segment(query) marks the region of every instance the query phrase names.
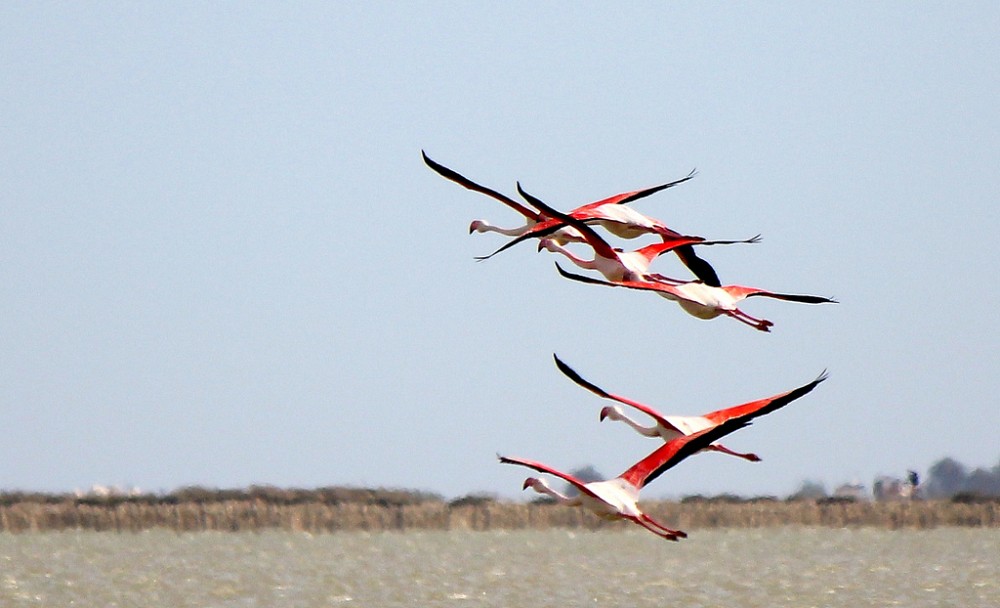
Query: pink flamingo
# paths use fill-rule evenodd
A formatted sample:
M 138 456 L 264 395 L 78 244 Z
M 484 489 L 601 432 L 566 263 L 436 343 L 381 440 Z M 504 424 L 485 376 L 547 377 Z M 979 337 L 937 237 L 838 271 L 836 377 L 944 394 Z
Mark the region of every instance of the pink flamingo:
M 575 274 L 566 271 L 556 263 L 556 267 L 562 276 L 580 282 L 654 292 L 667 299 L 677 302 L 685 312 L 700 319 L 708 320 L 725 315 L 761 331 L 768 332 L 773 325 L 771 321 L 754 317 L 737 308 L 737 304 L 748 297 L 758 296 L 809 304 L 838 303 L 835 299 L 819 296 L 776 293 L 758 288 L 736 285 L 712 286 L 700 281 L 684 282 L 662 278 L 674 282 L 633 280 L 607 281 Z
M 477 233 L 494 232 L 508 236 L 516 237 L 521 236 L 540 222 L 545 221 L 545 216 L 503 194 L 477 183 L 431 159 L 422 151 L 423 160 L 430 168 L 442 176 L 466 188 L 486 195 L 505 204 L 524 217 L 526 221 L 525 225 L 512 228 L 506 228 L 495 226 L 484 220 L 473 220 L 469 228 L 469 233 Z M 583 238 L 572 228 L 560 229 L 556 227 L 553 237 L 560 242 L 582 242 Z
M 526 479 L 521 489 L 531 488 L 538 493 L 550 496 L 563 505 L 582 507 L 605 519 L 630 521 L 665 539 L 676 540 L 687 536 L 683 531 L 671 529 L 644 513 L 638 503 L 640 491 L 660 475 L 691 455 L 709 446 L 726 435 L 749 425 L 751 420 L 775 410 L 808 393 L 826 378 L 825 374 L 808 384 L 789 392 L 782 398 L 774 400 L 765 407 L 742 413 L 721 423 L 688 435 L 682 435 L 670 440 L 614 478 L 606 480 L 587 483 L 573 476 L 539 462 L 512 457 L 498 456 L 500 463 L 522 466 L 563 479 L 579 491 L 579 495 L 570 497 L 557 492 L 544 479 L 532 477 Z
M 577 232 L 560 220 L 554 220 L 521 204 L 506 196 L 471 180 L 431 159 L 422 151 L 424 162 L 433 170 L 444 177 L 466 188 L 489 196 L 507 205 L 525 218 L 527 224 L 513 228 L 503 228 L 495 226 L 484 220 L 475 220 L 471 223 L 469 232 L 495 232 L 516 238 L 490 255 L 478 259 L 486 259 L 527 238 L 540 238 L 553 235 L 559 243 L 580 242 L 584 240 Z M 658 233 L 666 237 L 680 237 L 680 234 L 670 229 L 661 222 L 648 217 L 624 205 L 691 179 L 696 172 L 692 171 L 688 176 L 679 180 L 644 189 L 619 194 L 574 209 L 571 214 L 589 222 L 598 222 L 618 237 L 630 239 L 649 233 Z M 530 201 L 538 200 L 522 190 L 518 184 L 519 192 Z
M 663 242 L 652 244 L 630 252 L 624 252 L 620 249 L 614 248 L 592 228 L 579 218 L 561 212 L 536 199 L 528 200 L 544 214 L 561 222 L 577 231 L 594 250 L 594 260 L 588 260 L 578 257 L 553 239 L 543 238 L 538 248 L 562 254 L 579 267 L 598 271 L 610 281 L 618 282 L 625 281 L 660 280 L 663 275 L 652 275 L 647 272 L 653 260 L 664 253 L 682 248 L 691 249 L 692 253 L 681 258 L 698 277 L 705 283 L 719 283 L 718 276 L 709 263 L 693 255 L 693 245 L 712 245 L 760 242 L 760 235 L 745 240 L 708 241 L 701 237 L 681 235 L 672 236 L 662 235 Z
M 683 236 L 666 225 L 661 221 L 651 218 L 625 205 L 693 178 L 696 172 L 692 171 L 688 176 L 679 180 L 640 190 L 623 193 L 579 207 L 565 214 L 588 223 L 597 223 L 618 237 L 628 239 L 636 238 L 644 234 L 657 234 L 665 239 Z M 536 223 L 523 233 L 490 254 L 480 259 L 487 259 L 529 238 L 542 238 L 566 226 L 567 220 L 560 216 L 547 218 Z M 517 187 L 519 193 L 525 200 L 539 208 L 540 200 L 525 191 L 518 182 Z M 544 210 L 540 215 L 547 216 Z
M 560 371 L 580 386 L 603 398 L 610 399 L 637 409 L 653 418 L 656 424 L 652 426 L 644 426 L 626 415 L 619 406 L 605 406 L 600 413 L 600 420 L 610 419 L 625 422 L 641 435 L 648 437 L 658 437 L 665 441 L 669 441 L 681 435 L 688 435 L 719 424 L 731 418 L 768 407 L 775 401 L 787 397 L 789 392 L 778 394 L 770 397 L 715 411 L 699 416 L 688 416 L 664 415 L 647 405 L 606 391 L 586 379 L 554 354 L 555 362 Z M 715 451 L 738 457 L 753 462 L 762 460 L 756 454 L 736 452 L 718 443 L 706 446 L 705 451 Z

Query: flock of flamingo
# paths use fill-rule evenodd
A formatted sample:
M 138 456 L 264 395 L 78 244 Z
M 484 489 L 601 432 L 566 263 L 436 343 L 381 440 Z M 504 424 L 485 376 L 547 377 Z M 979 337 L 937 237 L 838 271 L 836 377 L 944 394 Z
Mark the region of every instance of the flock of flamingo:
M 626 205 L 692 179 L 694 170 L 684 178 L 648 188 L 623 193 L 564 212 L 554 209 L 516 184 L 523 203 L 475 182 L 429 158 L 424 151 L 423 161 L 438 174 L 468 189 L 498 200 L 525 217 L 524 226 L 501 228 L 483 220 L 473 220 L 468 232 L 492 232 L 512 237 L 505 245 L 478 260 L 485 260 L 525 240 L 538 239 L 538 249 L 562 255 L 579 268 L 598 272 L 604 279 L 571 273 L 556 263 L 559 274 L 574 281 L 651 292 L 678 303 L 684 311 L 702 320 L 726 316 L 766 333 L 774 325 L 771 321 L 751 316 L 736 306 L 746 298 L 760 296 L 808 304 L 835 303 L 830 297 L 787 294 L 738 285 L 723 285 L 713 267 L 696 253 L 694 247 L 758 242 L 761 235 L 739 240 L 713 240 L 678 233 L 660 221 L 642 214 Z M 600 420 L 623 421 L 642 436 L 659 439 L 659 447 L 612 479 L 588 482 L 537 461 L 498 455 L 500 463 L 518 465 L 562 479 L 579 492 L 571 497 L 556 491 L 543 477 L 528 477 L 522 487 L 551 497 L 561 504 L 584 508 L 605 519 L 630 521 L 663 538 L 675 541 L 688 535 L 683 531 L 669 528 L 643 512 L 638 503 L 641 489 L 684 459 L 700 451 L 715 451 L 753 462 L 761 460 L 756 454 L 736 452 L 717 442 L 725 436 L 751 424 L 752 420 L 776 410 L 807 394 L 828 377 L 825 371 L 812 381 L 790 391 L 697 416 L 664 415 L 646 404 L 606 391 L 586 379 L 555 355 L 555 366 L 572 381 L 600 397 L 619 403 L 601 409 Z M 696 278 L 684 281 L 648 271 L 655 258 L 667 252 L 673 252 Z M 594 229 L 598 226 L 617 238 L 634 239 L 648 234 L 661 240 L 628 252 L 611 245 Z M 593 249 L 593 259 L 581 258 L 565 247 L 570 243 L 580 243 Z M 623 405 L 649 416 L 655 424 L 647 427 L 627 415 Z

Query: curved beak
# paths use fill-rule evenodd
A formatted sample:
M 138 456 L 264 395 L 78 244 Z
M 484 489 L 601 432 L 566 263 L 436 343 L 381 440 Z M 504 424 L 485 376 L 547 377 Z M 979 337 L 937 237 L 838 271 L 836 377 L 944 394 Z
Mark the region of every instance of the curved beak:
M 532 486 L 532 485 L 535 481 L 535 478 L 530 477 L 526 479 L 525 480 L 522 486 L 522 490 L 525 490 Z
M 610 414 L 612 408 L 609 406 L 605 406 L 607 407 L 602 408 L 600 412 L 599 419 L 603 422 L 606 417 Z

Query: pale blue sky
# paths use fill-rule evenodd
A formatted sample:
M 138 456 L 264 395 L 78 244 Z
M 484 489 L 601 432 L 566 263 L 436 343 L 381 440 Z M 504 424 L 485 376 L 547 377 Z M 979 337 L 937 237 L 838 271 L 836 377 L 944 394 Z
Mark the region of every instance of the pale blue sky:
M 764 456 L 758 465 L 708 453 L 671 470 L 647 490 L 653 497 L 722 492 L 787 494 L 807 478 L 834 484 L 920 470 L 947 455 L 971 466 L 993 466 L 1000 456 L 997 285 L 1000 177 L 1000 6 L 996 3 L 676 3 L 668 7 L 520 2 L 496 4 L 317 3 L 1 4 L 0 16 L 0 489 L 67 490 L 96 483 L 130 485 L 156 491 L 192 484 L 222 487 L 356 485 L 417 488 L 455 496 L 478 490 L 516 497 L 525 471 L 496 464 L 495 452 L 536 459 L 567 470 L 589 463 L 611 476 L 656 447 L 623 427 L 597 421 L 603 402 L 570 383 L 551 364 L 553 351 L 603 387 L 677 414 L 696 414 L 794 388 L 829 368 L 831 378 L 814 393 L 727 439 L 728 446 Z M 698 321 L 659 297 L 567 282 L 555 273 L 552 256 L 528 243 L 481 264 L 472 260 L 502 244 L 501 236 L 465 234 L 473 217 L 511 225 L 519 218 L 496 202 L 450 183 L 423 166 L 419 150 L 473 179 L 513 196 L 515 182 L 562 209 L 700 171 L 696 179 L 634 205 L 681 231 L 718 239 L 764 234 L 762 244 L 704 250 L 725 282 L 838 297 L 842 304 L 819 306 L 751 299 L 744 310 L 775 321 L 774 333 L 762 334 L 730 320 Z M 667 275 L 684 273 L 674 258 L 655 266 Z

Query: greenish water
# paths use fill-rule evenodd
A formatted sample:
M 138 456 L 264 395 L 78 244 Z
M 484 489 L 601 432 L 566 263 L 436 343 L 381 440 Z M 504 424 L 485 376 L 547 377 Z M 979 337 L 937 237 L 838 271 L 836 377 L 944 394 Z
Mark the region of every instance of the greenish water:
M 743 530 L 692 530 L 690 539 L 674 544 L 639 531 L 574 531 L 347 533 L 314 536 L 294 533 L 175 533 L 161 531 L 127 534 L 83 532 L 0 534 L 0 606 L 140 606 L 144 607 L 329 606 L 529 606 L 533 607 L 602 606 L 718 606 L 727 608 L 837 606 L 931 606 L 1000 607 L 1000 530 L 957 528 L 891 531 L 879 529 L 778 528 Z

